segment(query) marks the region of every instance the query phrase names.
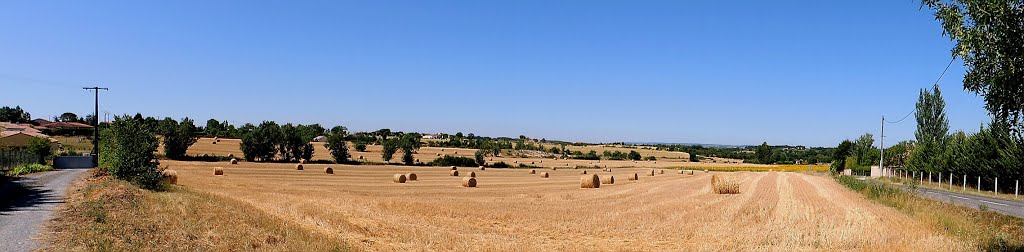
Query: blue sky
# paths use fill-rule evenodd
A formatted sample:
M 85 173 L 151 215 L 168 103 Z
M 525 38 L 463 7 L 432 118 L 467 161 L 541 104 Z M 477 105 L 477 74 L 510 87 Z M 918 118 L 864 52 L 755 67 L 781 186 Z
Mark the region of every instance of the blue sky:
M 101 112 L 227 120 L 237 124 L 266 120 L 346 126 L 359 132 L 385 128 L 404 131 L 473 133 L 491 136 L 519 136 L 577 141 L 695 142 L 725 144 L 779 144 L 829 146 L 870 131 L 877 136 L 881 114 L 896 120 L 912 110 L 920 88 L 930 87 L 949 62 L 951 43 L 927 9 L 921 9 L 918 1 L 870 1 L 161 1 L 13 1 L 0 3 L 0 105 L 20 105 L 37 117 L 51 117 L 67 110 L 83 115 L 91 113 L 92 95 L 79 87 L 98 85 L 112 89 L 101 94 Z M 956 61 L 941 82 L 952 129 L 974 131 L 988 119 L 982 98 L 962 90 L 963 63 Z M 913 138 L 914 123 L 912 119 L 887 127 L 887 143 Z

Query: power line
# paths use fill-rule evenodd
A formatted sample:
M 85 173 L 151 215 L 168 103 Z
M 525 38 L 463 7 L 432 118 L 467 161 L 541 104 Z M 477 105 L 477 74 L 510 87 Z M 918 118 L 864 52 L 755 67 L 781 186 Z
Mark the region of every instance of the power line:
M 955 60 L 957 58 L 953 57 L 950 61 L 937 79 L 934 83 L 934 84 L 938 84 L 944 76 L 946 72 L 947 72 L 951 65 Z M 894 122 L 893 121 L 885 120 L 883 119 L 886 123 L 895 124 L 899 123 L 903 121 L 909 117 L 912 114 L 917 111 L 916 108 L 902 118 L 901 119 Z
M 906 119 L 915 112 L 916 112 L 916 108 L 902 118 L 901 119 L 894 122 L 893 121 L 885 120 L 886 123 L 895 124 L 899 123 Z

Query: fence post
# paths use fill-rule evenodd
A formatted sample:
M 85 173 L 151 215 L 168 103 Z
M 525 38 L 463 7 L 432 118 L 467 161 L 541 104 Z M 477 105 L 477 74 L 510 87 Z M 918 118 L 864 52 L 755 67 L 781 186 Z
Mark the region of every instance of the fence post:
M 929 171 L 928 176 L 929 174 L 928 178 L 928 182 L 931 183 L 932 181 L 932 172 Z
M 998 194 L 998 177 L 995 177 L 994 184 L 994 193 L 997 194 Z
M 1016 180 L 1015 183 L 1015 200 L 1018 196 L 1019 188 L 1019 180 Z
M 961 190 L 965 192 L 966 190 L 966 181 L 967 177 L 966 174 L 963 178 L 963 190 Z
M 949 190 L 952 190 L 952 185 L 953 175 L 951 172 L 949 182 Z
M 942 174 L 941 171 L 938 175 L 938 187 L 940 187 L 941 189 L 941 184 Z
M 977 187 L 979 192 L 981 192 L 981 178 L 982 177 L 978 176 L 978 180 Z

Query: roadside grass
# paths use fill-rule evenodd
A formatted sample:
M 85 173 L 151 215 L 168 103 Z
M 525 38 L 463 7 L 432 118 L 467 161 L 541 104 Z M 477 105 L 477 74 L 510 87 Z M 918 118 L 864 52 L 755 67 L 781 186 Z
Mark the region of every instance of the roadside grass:
M 860 193 L 868 199 L 887 206 L 892 207 L 916 219 L 945 231 L 950 236 L 973 244 L 978 250 L 987 251 L 1024 251 L 1024 220 L 990 211 L 974 209 L 924 198 L 915 193 L 902 190 L 893 186 L 865 182 L 849 176 L 839 176 L 835 179 L 841 184 L 852 190 Z
M 25 164 L 23 165 L 19 165 L 15 166 L 5 173 L 6 176 L 14 177 L 33 173 L 53 170 L 53 167 L 51 166 L 39 164 Z
M 345 251 L 349 250 L 341 241 L 287 222 L 255 209 L 241 202 L 191 190 L 177 186 L 170 186 L 169 190 L 161 192 L 143 190 L 126 182 L 113 179 L 105 175 L 95 175 L 76 182 L 69 191 L 67 201 L 57 212 L 54 219 L 47 225 L 48 233 L 44 235 L 45 251 L 230 251 L 241 250 L 276 251 Z
M 930 182 L 926 181 L 922 182 L 919 180 L 911 180 L 894 177 L 888 177 L 884 178 L 879 178 L 876 180 L 907 184 L 911 182 L 915 183 L 919 187 L 944 191 L 960 193 L 980 196 L 1004 199 L 1007 200 L 1024 201 L 1024 195 L 1016 196 L 1011 192 L 1001 192 L 997 194 L 992 191 L 980 191 L 975 187 L 968 186 L 965 190 L 962 183 L 958 184 L 955 180 L 951 190 L 947 181 L 943 181 L 943 183 L 939 183 L 934 181 Z

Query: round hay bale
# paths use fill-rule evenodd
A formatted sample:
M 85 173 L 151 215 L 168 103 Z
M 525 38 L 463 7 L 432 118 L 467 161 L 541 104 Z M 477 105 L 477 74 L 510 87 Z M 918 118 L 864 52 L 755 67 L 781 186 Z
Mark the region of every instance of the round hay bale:
M 711 179 L 712 189 L 714 193 L 719 194 L 740 194 L 739 181 L 735 177 L 731 175 L 719 174 L 714 174 Z
M 536 170 L 532 169 L 529 171 L 529 174 L 536 174 Z
M 439 157 L 442 155 L 439 153 L 438 153 L 435 155 Z
M 458 151 L 454 151 L 454 154 L 458 154 Z
M 297 164 L 295 167 L 296 170 L 304 170 L 304 168 L 302 164 Z
M 458 170 L 456 166 L 452 166 L 451 165 L 450 170 Z
M 694 175 L 694 171 L 692 169 L 689 174 L 690 175 Z
M 172 170 L 165 170 L 161 172 L 162 177 L 170 184 L 176 184 L 178 179 L 178 176 L 176 171 Z
M 514 163 L 518 163 L 518 161 L 516 160 L 514 160 Z
M 476 187 L 477 185 L 477 181 L 475 178 L 471 177 L 464 177 L 462 180 L 462 186 L 465 187 Z
M 635 181 L 639 179 L 638 174 L 634 173 L 630 175 L 627 175 L 627 180 L 631 181 Z
M 531 165 L 534 165 L 535 163 L 536 162 L 532 162 L 531 160 Z
M 306 164 L 308 161 L 305 159 L 300 159 L 299 162 L 299 164 Z
M 329 167 L 325 168 L 325 173 L 328 174 L 334 174 L 334 172 L 333 168 Z
M 450 173 L 451 176 L 457 176 L 455 177 L 459 176 L 459 172 L 456 170 L 452 170 Z
M 684 174 L 687 172 L 684 170 L 680 170 L 680 174 Z
M 404 183 L 407 181 L 407 177 L 403 174 L 395 174 L 393 177 L 393 182 L 396 183 Z
M 547 178 L 549 177 L 549 173 L 545 172 L 543 172 L 542 174 L 541 172 L 541 177 L 543 178 Z
M 709 173 L 709 170 L 708 169 L 704 169 L 705 174 L 706 173 Z
M 478 168 L 479 170 L 484 171 L 486 168 L 483 166 L 479 166 Z
M 474 177 L 476 176 L 475 172 L 469 172 L 467 176 L 470 177 Z
M 554 171 L 557 170 L 557 167 L 552 167 L 553 172 Z
M 585 171 L 584 169 L 581 173 L 581 174 L 586 175 L 587 173 L 586 169 Z
M 601 184 L 599 176 L 598 177 L 595 173 L 590 175 L 585 175 L 581 176 L 580 181 L 581 188 L 599 188 Z
M 664 174 L 665 171 L 663 170 L 659 170 L 659 174 Z
M 357 158 L 360 160 L 364 159 L 363 158 L 363 156 L 361 155 Z
M 217 141 L 214 141 L 210 143 L 216 145 L 217 143 Z
M 607 173 L 608 172 L 612 172 L 612 169 L 610 168 L 606 168 Z
M 417 175 L 414 173 L 407 173 L 406 176 L 408 181 L 417 181 L 418 179 Z
M 233 158 L 230 160 L 230 164 L 236 165 L 238 164 L 238 160 Z
M 601 183 L 604 184 L 614 184 L 615 178 L 614 180 L 614 176 L 610 175 L 606 175 L 608 176 L 602 176 L 601 179 Z
M 214 175 L 224 175 L 224 173 L 223 168 L 219 167 L 215 167 L 214 170 Z
M 649 171 L 648 176 L 655 176 L 655 169 L 654 171 L 653 169 Z

